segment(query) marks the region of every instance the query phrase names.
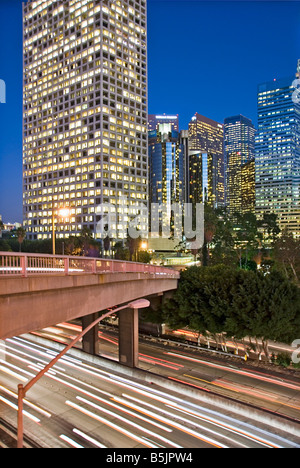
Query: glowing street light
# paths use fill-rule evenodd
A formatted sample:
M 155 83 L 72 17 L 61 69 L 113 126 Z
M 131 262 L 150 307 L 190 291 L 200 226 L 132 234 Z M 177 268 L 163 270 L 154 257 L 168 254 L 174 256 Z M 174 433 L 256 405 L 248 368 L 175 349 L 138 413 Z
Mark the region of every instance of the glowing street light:
M 69 208 L 61 208 L 60 210 L 59 208 L 58 214 L 60 217 L 66 219 L 70 217 L 71 211 Z
M 147 241 L 142 241 L 141 245 L 141 249 L 143 250 L 147 250 L 148 246 L 148 245 Z
M 55 243 L 55 219 L 54 204 L 54 200 L 52 203 L 52 252 L 54 256 L 56 252 Z M 71 212 L 70 208 L 66 207 L 63 207 L 59 209 L 57 213 L 57 216 L 64 219 L 65 220 L 69 218 L 71 214 Z

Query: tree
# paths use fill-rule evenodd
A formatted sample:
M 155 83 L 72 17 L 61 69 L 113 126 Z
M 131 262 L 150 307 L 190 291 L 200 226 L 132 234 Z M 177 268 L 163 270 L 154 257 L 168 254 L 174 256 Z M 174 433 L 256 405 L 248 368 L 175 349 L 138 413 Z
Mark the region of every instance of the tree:
M 259 227 L 262 232 L 262 236 L 263 242 L 268 248 L 273 247 L 281 231 L 278 224 L 278 218 L 277 214 L 273 213 L 264 213 L 263 218 L 258 224 Z
M 192 267 L 182 272 L 178 287 L 172 299 L 165 304 L 163 309 L 164 319 L 172 328 L 187 327 L 203 334 L 213 334 L 216 340 L 224 333 L 234 339 L 242 340 L 247 337 L 262 340 L 265 353 L 268 358 L 268 340 L 274 340 L 289 343 L 300 335 L 300 289 L 279 272 L 274 271 L 267 275 L 259 272 L 249 271 L 221 265 L 211 267 Z
M 119 260 L 123 260 L 128 261 L 129 259 L 129 252 L 128 248 L 124 247 L 123 242 L 121 241 L 119 241 L 115 243 L 113 250 L 114 250 L 115 258 L 115 259 Z
M 217 221 L 217 215 L 216 210 L 206 203 L 205 202 L 204 211 L 204 242 L 201 250 L 202 258 L 202 265 L 206 267 L 209 263 L 210 257 L 210 247 L 214 237 L 216 231 Z
M 235 243 L 233 225 L 227 214 L 226 210 L 219 209 L 215 211 L 217 216 L 215 233 L 213 239 L 213 249 L 211 249 L 211 255 L 210 264 L 213 265 L 221 264 L 230 265 L 236 265 L 237 254 L 235 248 Z
M 129 260 L 132 261 L 138 261 L 138 253 L 141 243 L 142 239 L 140 235 L 138 238 L 134 238 L 129 235 L 129 233 L 127 234 L 126 245 L 129 251 Z
M 21 246 L 26 236 L 26 229 L 21 226 L 17 228 L 16 233 L 18 239 L 19 245 L 19 250 L 21 253 Z
M 263 339 L 263 343 L 266 343 L 265 352 L 267 356 L 269 355 L 267 346 L 268 340 L 279 341 L 286 343 L 290 343 L 296 338 L 300 337 L 300 289 L 292 282 L 281 273 L 277 271 L 273 271 L 268 275 L 264 276 L 263 289 L 261 293 L 265 295 L 264 307 L 261 313 L 264 313 L 263 320 L 261 320 L 260 331 Z
M 261 235 L 258 230 L 258 223 L 256 217 L 253 213 L 249 212 L 249 213 L 240 214 L 236 214 L 235 239 L 235 246 L 239 254 L 239 264 L 240 268 L 248 269 L 248 260 L 252 260 L 253 256 L 258 250 L 260 246 L 261 242 Z
M 95 257 L 99 256 L 99 247 L 96 241 L 93 239 L 92 232 L 88 227 L 84 226 L 82 230 L 79 238 L 79 242 L 81 246 L 83 256 L 86 256 Z
M 222 278 L 228 278 L 227 272 L 228 268 L 223 266 L 205 267 L 201 267 L 193 266 L 182 272 L 177 289 L 172 299 L 164 304 L 164 317 L 166 322 L 172 327 L 182 327 L 187 326 L 199 332 L 204 334 L 208 331 L 212 333 L 218 333 L 222 331 L 224 323 L 224 316 L 222 311 L 220 314 L 220 309 L 216 309 L 211 302 L 214 288 L 218 289 L 219 282 L 218 280 L 222 275 Z
M 300 280 L 300 241 L 293 238 L 288 232 L 284 232 L 280 239 L 275 242 L 274 249 L 274 260 L 277 267 L 284 272 L 287 277 L 293 279 L 298 285 Z

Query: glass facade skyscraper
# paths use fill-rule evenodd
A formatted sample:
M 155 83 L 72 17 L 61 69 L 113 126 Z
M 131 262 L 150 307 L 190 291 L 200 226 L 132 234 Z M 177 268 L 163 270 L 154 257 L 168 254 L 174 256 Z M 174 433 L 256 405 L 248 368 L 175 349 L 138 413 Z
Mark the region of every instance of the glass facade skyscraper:
M 241 166 L 241 214 L 251 213 L 255 213 L 255 204 L 256 200 L 255 193 L 255 159 L 252 159 L 247 162 Z
M 206 202 L 211 206 L 216 207 L 224 205 L 225 198 L 224 161 L 223 142 L 224 136 L 222 124 L 196 113 L 193 117 L 189 124 L 189 178 L 188 197 L 190 202 L 197 203 L 202 203 Z
M 256 142 L 256 212 L 260 217 L 265 213 L 277 213 L 280 228 L 287 231 L 295 237 L 300 238 L 300 104 L 293 99 L 294 88 L 293 83 L 296 78 L 292 76 L 288 78 L 265 83 L 258 86 L 258 130 Z
M 162 122 L 156 122 L 156 129 L 149 132 L 149 197 L 150 204 L 155 203 L 165 207 L 167 219 L 166 222 L 169 222 L 171 215 L 171 204 L 178 204 L 182 207 L 185 200 L 184 184 L 185 180 L 185 150 L 184 146 L 180 141 L 180 134 L 174 129 L 173 120 L 168 123 Z M 162 221 L 161 214 L 159 219 Z
M 235 213 L 244 213 L 248 211 L 255 212 L 255 203 L 253 199 L 253 194 L 255 191 L 255 182 L 249 171 L 253 169 L 254 165 L 255 149 L 255 129 L 251 120 L 241 115 L 229 117 L 224 120 L 224 145 L 226 172 L 226 203 L 230 215 L 234 217 Z M 247 195 L 246 190 L 249 190 L 249 200 L 247 200 Z M 248 182 L 245 183 L 246 174 Z M 253 186 L 250 185 L 253 179 Z
M 148 199 L 147 85 L 147 61 L 146 0 L 32 0 L 23 4 L 24 93 L 23 118 L 23 197 L 24 225 L 30 239 L 43 239 L 51 237 L 51 217 L 62 207 L 70 207 L 70 216 L 67 224 L 59 223 L 55 216 L 57 236 L 61 237 L 79 234 L 84 227 L 90 228 L 94 236 L 98 238 L 97 225 L 103 215 L 103 206 L 109 204 L 114 207 L 114 221 L 111 225 L 111 238 L 123 239 L 129 217 L 136 215 L 138 203 L 146 204 Z

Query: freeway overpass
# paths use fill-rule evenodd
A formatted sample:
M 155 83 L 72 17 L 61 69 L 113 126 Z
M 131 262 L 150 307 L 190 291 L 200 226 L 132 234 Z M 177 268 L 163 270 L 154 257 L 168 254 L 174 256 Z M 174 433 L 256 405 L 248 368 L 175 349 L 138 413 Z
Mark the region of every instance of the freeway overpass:
M 153 298 L 176 289 L 179 276 L 177 271 L 153 265 L 98 258 L 44 255 L 0 252 L 0 339 L 12 337 L 78 318 L 82 318 L 84 328 L 90 324 L 101 311 L 128 303 L 141 298 Z M 120 346 L 123 350 L 124 363 L 131 366 L 135 363 L 134 358 L 129 358 L 132 353 L 132 344 L 137 338 L 138 312 L 126 308 L 119 315 L 120 322 L 119 331 Z M 85 335 L 83 349 L 92 354 L 97 354 L 98 333 L 94 332 Z

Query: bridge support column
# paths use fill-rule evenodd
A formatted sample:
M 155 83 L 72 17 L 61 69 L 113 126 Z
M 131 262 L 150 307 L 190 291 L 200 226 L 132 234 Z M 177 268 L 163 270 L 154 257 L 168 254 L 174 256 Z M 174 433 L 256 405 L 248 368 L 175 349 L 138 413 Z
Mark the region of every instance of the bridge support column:
M 119 313 L 119 362 L 124 365 L 134 368 L 134 367 L 138 367 L 138 344 L 139 340 L 138 329 L 138 309 L 125 309 Z
M 93 355 L 98 355 L 99 353 L 99 334 L 98 336 L 99 326 L 95 326 L 85 334 L 82 339 L 82 350 L 87 353 Z M 92 314 L 82 317 L 82 328 L 84 329 L 86 328 L 99 317 L 99 313 L 94 313 L 96 314 Z

